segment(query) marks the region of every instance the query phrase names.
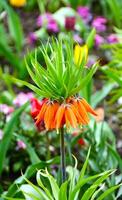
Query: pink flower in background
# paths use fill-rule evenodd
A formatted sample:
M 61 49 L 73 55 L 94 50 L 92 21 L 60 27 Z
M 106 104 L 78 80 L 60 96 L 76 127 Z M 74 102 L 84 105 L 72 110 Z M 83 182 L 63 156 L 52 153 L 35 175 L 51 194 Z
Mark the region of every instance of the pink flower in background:
M 117 43 L 119 41 L 116 35 L 114 34 L 110 34 L 107 38 L 108 43 L 112 44 L 113 43 Z
M 100 16 L 96 18 L 92 21 L 92 25 L 98 32 L 102 32 L 105 31 L 107 27 L 106 28 L 107 19 L 103 17 Z
M 67 16 L 65 19 L 65 28 L 68 30 L 74 30 L 75 29 L 75 25 L 76 19 L 74 16 Z
M 92 19 L 92 15 L 91 15 L 89 7 L 85 6 L 79 6 L 77 9 L 78 14 L 80 15 L 83 20 L 87 23 L 88 22 Z
M 14 108 L 5 104 L 0 104 L 0 112 L 5 113 L 3 114 L 7 115 L 13 112 L 14 110 Z
M 2 140 L 3 136 L 3 130 L 0 129 L 0 140 Z
M 30 32 L 27 39 L 28 43 L 31 45 L 35 44 L 35 43 L 37 40 L 37 36 L 34 34 L 36 33 Z
M 73 40 L 80 44 L 82 44 L 83 40 L 82 39 L 78 34 L 74 34 L 73 38 L 75 39 Z
M 51 13 L 46 13 L 42 15 L 40 15 L 37 19 L 37 26 L 40 27 L 44 27 L 42 26 L 46 27 L 49 32 L 56 33 L 59 31 L 58 25 L 56 21 L 53 17 Z
M 20 141 L 17 141 L 17 147 L 16 148 L 17 150 L 22 149 L 26 149 L 26 145 L 22 140 L 18 140 Z
M 50 13 L 45 13 L 41 15 L 37 18 L 37 26 L 40 27 L 47 25 L 52 18 L 52 14 Z
M 97 34 L 96 33 L 95 40 L 95 46 L 98 47 L 104 43 L 105 41 L 103 37 Z
M 24 93 L 25 92 L 20 92 L 14 100 L 14 102 L 13 100 L 14 105 L 18 106 L 22 106 L 24 104 L 28 101 L 32 99 L 34 96 L 32 92 Z
M 47 29 L 48 31 L 53 33 L 57 33 L 59 30 L 57 23 L 54 19 L 51 19 L 47 25 Z

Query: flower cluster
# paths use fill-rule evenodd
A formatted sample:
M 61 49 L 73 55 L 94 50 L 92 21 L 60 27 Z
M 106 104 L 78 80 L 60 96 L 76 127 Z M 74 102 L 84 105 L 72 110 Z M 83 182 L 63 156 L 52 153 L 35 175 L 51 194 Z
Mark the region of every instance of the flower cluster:
M 107 29 L 106 28 L 107 19 L 103 17 L 99 16 L 100 17 L 95 18 L 92 23 L 92 26 L 99 32 L 103 32 Z
M 89 7 L 85 6 L 78 6 L 77 11 L 78 13 L 85 23 L 88 23 L 92 18 L 92 13 L 91 15 Z
M 50 13 L 46 13 L 44 14 L 39 16 L 37 20 L 37 26 L 39 27 L 43 27 L 41 26 L 47 27 L 45 28 L 49 31 L 47 32 L 57 33 L 59 31 L 57 23 L 55 19 L 54 19 L 52 14 Z
M 60 103 L 57 101 L 52 101 L 48 99 L 45 99 L 41 102 L 40 103 L 37 99 L 33 99 L 32 104 L 32 109 L 31 114 L 35 121 L 36 126 L 38 127 L 43 124 L 44 124 L 46 130 L 58 129 L 65 125 L 68 129 L 71 125 L 73 128 L 77 128 L 79 124 L 80 125 L 87 125 L 89 122 L 89 118 L 88 113 L 90 113 L 94 115 L 98 115 L 96 113 L 87 102 L 85 99 L 78 97 L 71 97 L 67 99 L 66 100 L 66 101 L 62 103 Z
M 95 28 L 96 32 L 95 39 L 95 47 L 97 48 L 103 44 L 106 43 L 117 43 L 119 39 L 118 39 L 116 35 L 112 33 L 112 34 L 105 36 L 104 32 L 107 30 L 107 24 L 108 20 L 104 17 L 103 16 L 99 16 L 93 17 L 93 15 L 90 11 L 90 8 L 86 6 L 78 6 L 75 13 L 71 8 L 66 7 L 67 11 L 66 13 L 65 9 L 63 15 L 62 12 L 60 10 L 55 13 L 51 14 L 53 13 L 46 12 L 39 16 L 36 23 L 39 30 L 30 33 L 27 40 L 30 45 L 35 44 L 35 43 L 43 34 L 43 38 L 45 38 L 46 35 L 46 30 L 47 32 L 47 33 L 52 34 L 58 33 L 65 30 L 68 31 L 73 31 L 74 39 L 77 43 L 81 44 L 83 42 L 84 38 L 81 37 L 81 35 L 82 29 L 80 24 L 81 22 L 82 23 L 86 30 L 86 31 L 92 28 Z M 70 15 L 68 14 L 68 10 L 71 11 L 72 14 Z

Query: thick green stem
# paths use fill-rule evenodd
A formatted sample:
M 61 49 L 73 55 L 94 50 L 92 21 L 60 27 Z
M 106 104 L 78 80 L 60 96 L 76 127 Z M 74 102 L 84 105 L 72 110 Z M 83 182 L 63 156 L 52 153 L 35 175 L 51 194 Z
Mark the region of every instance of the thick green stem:
M 70 136 L 67 132 L 66 136 L 67 148 L 67 149 L 69 157 L 70 165 L 72 166 L 73 163 L 71 149 L 71 144 L 70 146 L 71 137 L 68 136 Z
M 51 156 L 50 153 L 50 142 L 49 135 L 49 131 L 46 132 L 47 145 L 47 160 L 49 160 Z
M 61 168 L 62 180 L 62 184 L 66 179 L 66 164 L 65 155 L 65 151 L 64 136 L 64 130 L 62 127 L 60 130 L 60 147 L 61 161 Z

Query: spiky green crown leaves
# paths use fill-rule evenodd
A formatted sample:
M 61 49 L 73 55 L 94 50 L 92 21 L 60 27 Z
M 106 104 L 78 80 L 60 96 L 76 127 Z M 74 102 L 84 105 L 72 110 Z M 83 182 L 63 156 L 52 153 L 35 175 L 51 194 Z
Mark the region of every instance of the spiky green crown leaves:
M 36 86 L 34 86 L 25 82 L 25 84 L 40 96 L 60 101 L 64 100 L 71 96 L 76 94 L 89 82 L 96 70 L 98 64 L 94 64 L 90 69 L 85 67 L 86 62 L 87 52 L 82 47 L 82 51 L 79 55 L 79 62 L 75 61 L 73 45 L 73 41 L 72 40 L 68 41 L 67 40 L 63 41 L 62 40 L 52 39 L 52 43 L 47 43 L 46 48 L 43 44 L 40 49 L 44 58 L 46 66 L 45 68 L 39 63 L 38 62 L 36 56 L 34 57 L 30 56 L 30 60 L 33 67 L 33 69 L 29 66 L 27 62 L 26 63 L 27 69 Z M 87 70 L 87 74 L 86 72 L 84 77 L 84 70 Z M 79 48 L 81 48 L 80 45 Z

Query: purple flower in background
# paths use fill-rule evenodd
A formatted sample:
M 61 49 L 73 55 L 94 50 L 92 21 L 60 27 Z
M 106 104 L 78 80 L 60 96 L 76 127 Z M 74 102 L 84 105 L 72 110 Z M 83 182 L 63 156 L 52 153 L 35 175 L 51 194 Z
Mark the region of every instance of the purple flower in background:
M 54 19 L 51 19 L 47 25 L 47 29 L 48 31 L 53 33 L 57 33 L 59 30 L 57 23 Z
M 14 110 L 14 108 L 5 104 L 0 104 L 0 112 L 5 113 L 3 114 L 7 115 L 13 112 Z
M 25 92 L 20 92 L 14 100 L 14 102 L 13 100 L 14 105 L 18 106 L 18 107 L 23 105 L 24 104 L 28 101 L 32 99 L 34 96 L 32 92 L 24 93 Z
M 95 18 L 92 23 L 92 25 L 97 31 L 101 32 L 106 30 L 106 27 L 107 19 L 103 17 L 99 16 L 100 17 Z
M 77 43 L 82 44 L 83 40 L 82 39 L 78 34 L 74 34 L 73 39 L 74 37 L 74 39 Z
M 3 130 L 0 129 L 0 140 L 2 140 L 3 136 Z
M 49 32 L 57 33 L 59 30 L 58 25 L 56 21 L 53 17 L 51 13 L 46 13 L 42 15 L 40 15 L 37 19 L 37 26 L 41 27 L 44 26 L 46 27 Z
M 76 19 L 74 16 L 67 16 L 65 19 L 65 28 L 68 30 L 74 30 L 75 29 L 75 25 Z
M 80 15 L 83 20 L 87 23 L 88 22 L 92 19 L 92 15 L 91 15 L 89 7 L 85 6 L 79 6 L 77 9 L 78 14 Z
M 39 16 L 37 19 L 37 26 L 41 27 L 48 24 L 48 23 L 52 18 L 52 14 L 50 13 L 44 13 L 44 14 Z
M 30 32 L 28 38 L 27 39 L 29 44 L 32 45 L 37 41 L 37 38 L 35 34 L 36 33 Z
M 107 38 L 108 43 L 112 44 L 113 43 L 117 43 L 118 42 L 118 38 L 117 37 L 115 34 L 110 34 Z
M 103 37 L 97 34 L 96 33 L 95 40 L 95 46 L 98 47 L 104 43 L 105 41 Z
M 26 145 L 22 140 L 18 140 L 20 141 L 17 141 L 17 145 L 16 150 L 22 149 L 26 149 Z

